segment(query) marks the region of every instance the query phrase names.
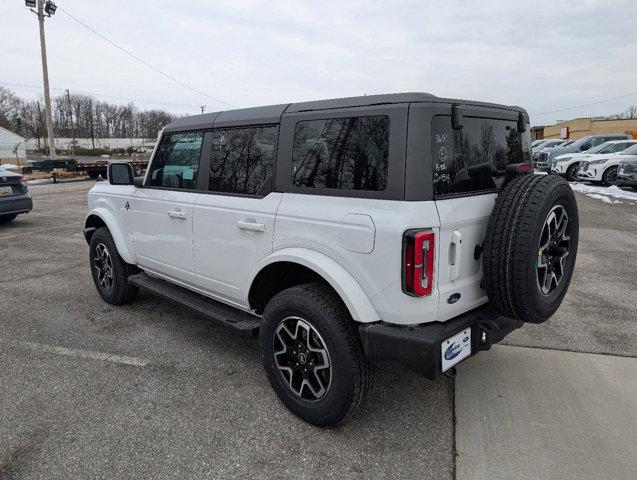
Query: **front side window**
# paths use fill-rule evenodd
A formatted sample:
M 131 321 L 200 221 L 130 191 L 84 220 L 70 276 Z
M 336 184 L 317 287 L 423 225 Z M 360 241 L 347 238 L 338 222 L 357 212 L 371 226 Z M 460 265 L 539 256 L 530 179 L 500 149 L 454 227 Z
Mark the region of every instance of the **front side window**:
M 531 162 L 530 136 L 529 131 L 519 133 L 516 121 L 471 117 L 463 117 L 463 129 L 452 130 L 450 116 L 437 115 L 432 120 L 432 135 L 433 177 L 434 195 L 441 196 L 494 190 L 499 187 L 505 174 L 506 165 L 511 164 Z
M 255 127 L 218 129 L 213 132 L 213 147 L 210 165 L 209 180 L 209 190 L 215 192 L 257 195 L 268 189 L 271 184 L 274 166 L 276 146 L 278 135 L 278 126 L 266 126 L 264 127 Z
M 367 116 L 301 121 L 296 124 L 293 145 L 292 172 L 292 185 L 298 187 L 375 191 L 386 190 L 388 173 L 390 121 L 388 116 Z
M 203 138 L 203 132 L 186 132 L 184 133 L 173 133 L 164 135 L 151 166 L 150 178 L 146 186 L 193 190 L 196 189 L 198 169 Z

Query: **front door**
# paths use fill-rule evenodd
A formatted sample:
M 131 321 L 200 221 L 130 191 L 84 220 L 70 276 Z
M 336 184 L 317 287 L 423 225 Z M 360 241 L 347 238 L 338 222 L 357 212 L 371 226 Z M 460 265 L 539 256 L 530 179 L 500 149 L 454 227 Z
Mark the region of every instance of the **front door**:
M 185 133 L 165 133 L 159 147 L 150 165 L 143 187 L 137 190 L 131 203 L 133 228 L 133 243 L 138 265 L 152 273 L 190 285 L 195 284 L 195 274 L 192 245 L 193 219 L 194 204 L 198 196 L 197 187 L 199 162 L 203 139 L 203 132 L 189 132 Z
M 251 275 L 258 263 L 272 251 L 275 215 L 282 197 L 281 193 L 272 192 L 273 175 L 278 126 L 262 126 L 214 129 L 212 136 L 212 148 L 208 172 L 208 193 L 197 197 L 194 208 L 194 255 L 198 287 L 214 297 L 244 308 L 248 306 L 247 297 Z

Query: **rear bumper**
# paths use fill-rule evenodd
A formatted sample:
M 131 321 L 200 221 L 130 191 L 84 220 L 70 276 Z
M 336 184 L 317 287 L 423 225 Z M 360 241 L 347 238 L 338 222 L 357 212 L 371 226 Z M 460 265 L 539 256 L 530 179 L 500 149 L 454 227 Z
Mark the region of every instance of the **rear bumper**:
M 434 322 L 415 326 L 397 326 L 381 322 L 360 325 L 359 331 L 367 358 L 372 361 L 386 360 L 398 362 L 430 379 L 436 379 L 442 374 L 441 361 L 441 345 L 444 340 L 469 327 L 472 331 L 472 340 L 471 357 L 481 350 L 489 350 L 493 344 L 497 343 L 514 330 L 522 326 L 522 322 L 500 315 L 488 304 L 443 323 Z
M 0 214 L 2 215 L 6 214 L 25 213 L 31 211 L 33 207 L 32 199 L 30 193 L 25 193 L 27 194 L 12 196 L 4 197 L 0 197 Z

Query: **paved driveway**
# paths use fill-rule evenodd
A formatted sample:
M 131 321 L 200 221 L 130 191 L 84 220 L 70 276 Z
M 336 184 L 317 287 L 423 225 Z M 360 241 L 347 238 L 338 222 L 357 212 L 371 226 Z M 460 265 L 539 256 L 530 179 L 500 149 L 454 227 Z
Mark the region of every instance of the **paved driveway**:
M 381 365 L 370 403 L 355 420 L 342 427 L 322 430 L 302 423 L 279 403 L 262 373 L 256 340 L 237 337 L 207 320 L 157 298 L 143 295 L 132 305 L 117 308 L 104 304 L 94 291 L 87 262 L 88 251 L 81 234 L 86 192 L 92 182 L 32 186 L 35 210 L 0 230 L 0 479 L 43 478 L 317 478 L 453 478 L 457 466 L 454 457 L 454 390 L 462 386 L 463 398 L 479 403 L 485 400 L 475 387 L 445 379 L 433 383 L 392 365 Z M 577 274 L 565 305 L 552 322 L 523 328 L 508 339 L 510 344 L 635 356 L 635 314 L 625 296 L 635 295 L 636 276 L 624 255 L 635 255 L 636 208 L 628 205 L 606 205 L 578 195 L 582 219 L 582 244 Z M 494 377 L 493 369 L 477 367 L 500 356 L 487 353 L 462 367 L 458 382 L 462 382 L 465 368 L 473 368 L 471 375 L 516 390 L 515 384 L 507 384 L 506 376 Z M 499 428 L 512 434 L 525 422 L 500 420 Z M 592 281 L 589 274 L 599 274 L 602 263 L 612 273 Z M 539 389 L 547 387 L 540 376 L 530 376 Z M 538 369 L 531 363 L 523 363 L 519 368 Z

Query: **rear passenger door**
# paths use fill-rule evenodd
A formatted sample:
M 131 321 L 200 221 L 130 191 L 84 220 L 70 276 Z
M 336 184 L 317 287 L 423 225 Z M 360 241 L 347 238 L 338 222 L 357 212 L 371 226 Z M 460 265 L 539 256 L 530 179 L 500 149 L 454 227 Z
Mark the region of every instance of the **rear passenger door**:
M 212 147 L 207 157 L 205 174 L 208 180 L 208 191 L 197 198 L 194 207 L 194 255 L 198 287 L 217 298 L 240 307 L 247 307 L 247 293 L 250 276 L 258 262 L 272 251 L 274 220 L 282 195 L 273 191 L 273 180 L 278 134 L 278 125 L 259 125 L 214 129 L 212 133 Z

